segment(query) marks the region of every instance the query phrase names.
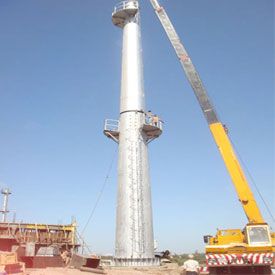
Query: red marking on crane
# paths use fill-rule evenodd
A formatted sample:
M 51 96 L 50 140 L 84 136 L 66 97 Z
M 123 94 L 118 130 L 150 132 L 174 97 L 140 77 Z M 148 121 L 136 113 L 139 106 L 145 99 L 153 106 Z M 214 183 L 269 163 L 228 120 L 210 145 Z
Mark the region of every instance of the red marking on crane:
M 189 56 L 184 54 L 185 55 L 181 55 L 180 60 L 184 62 L 189 60 L 190 59 Z
M 161 12 L 163 9 L 163 7 L 160 7 L 156 9 L 157 12 Z
M 248 254 L 244 253 L 242 254 L 214 254 L 206 255 L 206 259 L 208 266 L 214 266 L 219 265 L 217 266 L 226 265 L 232 265 L 255 264 L 269 264 L 264 261 L 269 261 L 267 262 L 271 263 L 274 261 L 274 257 L 273 253 L 252 253 Z M 213 260 L 211 263 L 211 259 L 215 259 L 214 263 Z

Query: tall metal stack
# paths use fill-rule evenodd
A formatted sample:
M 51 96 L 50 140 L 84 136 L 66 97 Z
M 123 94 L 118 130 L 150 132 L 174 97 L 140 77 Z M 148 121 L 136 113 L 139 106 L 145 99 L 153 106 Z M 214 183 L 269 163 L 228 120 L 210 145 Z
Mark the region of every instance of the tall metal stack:
M 154 120 L 152 116 L 147 115 L 145 109 L 145 100 L 143 84 L 143 72 L 140 27 L 139 2 L 133 1 L 123 1 L 116 6 L 112 15 L 112 20 L 115 25 L 123 29 L 122 70 L 120 105 L 120 117 L 119 121 L 113 120 L 106 120 L 104 131 L 105 135 L 111 138 L 119 144 L 118 173 L 118 185 L 117 206 L 116 229 L 115 261 L 117 266 L 145 266 L 158 264 L 157 260 L 154 256 L 154 244 L 151 199 L 151 190 L 149 176 L 149 168 L 147 147 L 148 143 L 162 134 L 162 122 L 158 119 Z

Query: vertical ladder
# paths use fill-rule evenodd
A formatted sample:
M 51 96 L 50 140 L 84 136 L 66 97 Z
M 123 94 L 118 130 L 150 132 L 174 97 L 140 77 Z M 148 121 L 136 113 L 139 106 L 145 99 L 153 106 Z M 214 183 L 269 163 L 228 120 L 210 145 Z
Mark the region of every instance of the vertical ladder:
M 137 245 L 137 251 L 140 255 L 141 254 L 145 252 L 145 247 L 144 220 L 144 199 L 143 201 L 144 193 L 143 195 L 144 183 L 142 160 L 143 155 L 142 152 L 143 147 L 142 149 L 141 143 L 143 142 L 143 139 L 140 135 L 136 148 L 136 152 L 137 172 L 137 194 L 138 222 L 138 229 L 137 227 L 138 233 L 138 239 L 139 241 Z

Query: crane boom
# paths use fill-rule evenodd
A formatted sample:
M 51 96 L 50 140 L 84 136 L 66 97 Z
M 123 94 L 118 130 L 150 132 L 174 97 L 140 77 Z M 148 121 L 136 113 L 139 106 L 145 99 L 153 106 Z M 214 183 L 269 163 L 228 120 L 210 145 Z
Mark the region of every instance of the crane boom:
M 157 0 L 150 0 L 151 3 L 178 57 L 184 71 L 191 85 L 206 119 L 217 146 L 220 152 L 226 166 L 235 188 L 249 223 L 265 223 L 250 187 L 234 151 L 227 133 L 227 131 L 220 121 L 214 108 L 210 101 L 202 82 L 189 56 L 169 18 L 164 8 L 159 4 Z

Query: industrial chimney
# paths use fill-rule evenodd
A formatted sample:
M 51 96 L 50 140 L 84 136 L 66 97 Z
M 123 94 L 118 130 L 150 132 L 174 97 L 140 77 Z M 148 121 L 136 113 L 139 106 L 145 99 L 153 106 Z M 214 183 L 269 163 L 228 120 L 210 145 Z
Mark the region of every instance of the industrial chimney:
M 139 2 L 133 1 L 123 1 L 116 6 L 112 15 L 113 24 L 123 29 L 122 64 L 121 91 L 120 100 L 120 117 L 119 121 L 107 119 L 105 122 L 104 134 L 118 143 L 119 147 L 118 168 L 118 186 L 117 205 L 116 228 L 115 264 L 119 266 L 144 266 L 157 265 L 158 261 L 154 256 L 154 244 L 152 214 L 150 181 L 149 176 L 149 168 L 147 146 L 149 142 L 161 135 L 162 131 L 162 123 L 157 116 L 145 111 L 145 100 L 143 82 L 143 73 L 140 26 Z

